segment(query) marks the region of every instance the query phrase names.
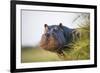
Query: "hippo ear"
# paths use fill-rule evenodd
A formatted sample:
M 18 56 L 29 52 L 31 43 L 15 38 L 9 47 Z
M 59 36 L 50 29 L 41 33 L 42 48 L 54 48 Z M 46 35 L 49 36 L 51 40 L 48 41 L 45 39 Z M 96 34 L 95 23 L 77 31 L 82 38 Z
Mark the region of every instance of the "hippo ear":
M 45 32 L 49 31 L 48 30 L 48 25 L 46 24 L 44 24 Z
M 49 26 L 46 24 L 44 24 L 44 27 L 47 28 Z
M 61 28 L 63 26 L 61 22 L 59 25 Z

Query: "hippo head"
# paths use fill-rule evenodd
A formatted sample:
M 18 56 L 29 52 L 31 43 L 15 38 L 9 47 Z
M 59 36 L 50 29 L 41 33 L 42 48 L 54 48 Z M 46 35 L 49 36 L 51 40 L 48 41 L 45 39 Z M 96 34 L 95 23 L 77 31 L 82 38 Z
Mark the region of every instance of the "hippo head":
M 63 47 L 63 44 L 64 46 L 66 42 L 65 41 L 64 33 L 62 28 L 63 26 L 61 22 L 59 25 L 53 25 L 49 26 L 46 24 L 44 24 L 44 34 L 42 34 L 42 37 L 40 43 L 40 47 L 46 50 L 53 51 L 55 51 L 59 48 Z

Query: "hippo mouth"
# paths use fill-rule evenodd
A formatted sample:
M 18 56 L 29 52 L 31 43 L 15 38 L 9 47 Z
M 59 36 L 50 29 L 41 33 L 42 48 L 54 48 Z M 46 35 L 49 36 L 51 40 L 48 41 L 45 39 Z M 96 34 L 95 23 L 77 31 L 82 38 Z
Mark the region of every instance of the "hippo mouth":
M 44 49 L 50 51 L 54 51 L 52 52 L 56 51 L 57 48 L 60 48 L 58 47 L 59 45 L 57 39 L 53 36 L 45 36 L 45 34 L 43 34 L 40 42 L 40 47 Z

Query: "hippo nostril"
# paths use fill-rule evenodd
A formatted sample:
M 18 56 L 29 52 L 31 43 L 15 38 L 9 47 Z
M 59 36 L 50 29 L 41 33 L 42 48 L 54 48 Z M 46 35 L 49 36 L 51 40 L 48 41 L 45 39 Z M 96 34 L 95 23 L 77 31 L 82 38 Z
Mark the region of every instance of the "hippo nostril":
M 47 37 L 49 37 L 49 34 L 47 33 L 44 35 Z

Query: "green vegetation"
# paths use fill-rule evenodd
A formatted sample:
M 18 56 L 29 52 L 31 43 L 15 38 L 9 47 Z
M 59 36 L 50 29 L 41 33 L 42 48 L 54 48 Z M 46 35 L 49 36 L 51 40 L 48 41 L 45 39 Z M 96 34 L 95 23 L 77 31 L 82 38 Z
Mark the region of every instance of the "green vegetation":
M 44 50 L 40 48 L 27 48 L 29 47 L 25 48 L 26 47 L 22 48 L 21 55 L 21 62 L 23 63 L 36 62 L 43 62 L 47 61 L 45 62 L 50 61 L 60 61 L 62 59 L 58 59 L 60 58 L 54 53 L 47 51 Z

